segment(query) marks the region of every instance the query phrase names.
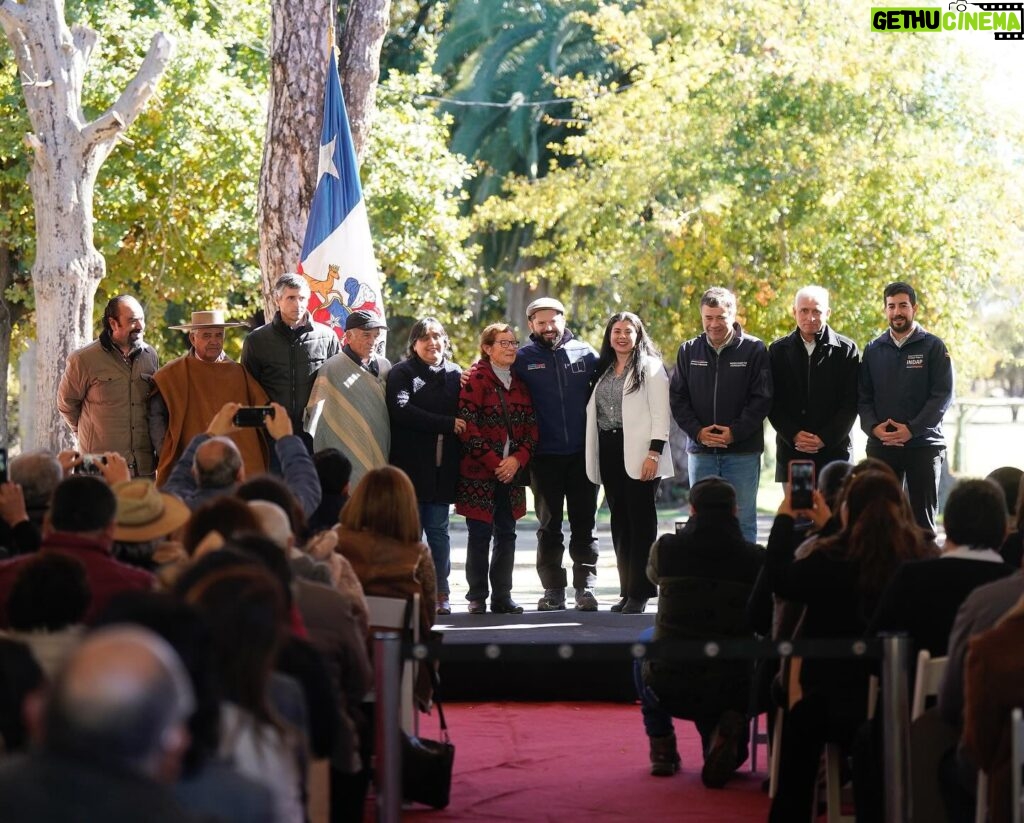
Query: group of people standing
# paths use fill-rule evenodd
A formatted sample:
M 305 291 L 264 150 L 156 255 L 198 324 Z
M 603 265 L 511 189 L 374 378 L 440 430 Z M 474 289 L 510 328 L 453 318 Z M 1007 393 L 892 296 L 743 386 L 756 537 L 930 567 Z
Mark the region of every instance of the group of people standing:
M 438 319 L 426 316 L 413 325 L 405 358 L 394 366 L 376 351 L 385 325 L 371 310 L 352 311 L 345 322 L 344 344 L 308 312 L 309 286 L 302 276 L 286 273 L 274 284 L 275 316 L 245 339 L 240 365 L 228 359 L 222 347 L 227 323 L 222 312 L 196 312 L 188 326 L 190 351 L 162 368 L 142 337 L 145 321 L 138 301 L 124 295 L 108 303 L 101 338 L 71 355 L 59 391 L 58 405 L 84 452 L 119 451 L 137 476 L 156 475 L 160 485 L 190 440 L 225 402 L 281 404 L 312 449 L 337 448 L 351 460 L 353 486 L 367 470 L 391 463 L 409 474 L 417 493 L 423 529 L 435 562 L 439 613 L 450 613 L 449 507 L 467 518 L 468 611 L 507 613 L 522 612 L 511 593 L 516 521 L 526 513 L 525 485 L 531 486 L 538 521 L 536 566 L 544 591 L 538 610 L 566 609 L 569 575 L 563 565 L 566 518 L 573 601 L 577 610 L 594 611 L 598 545 L 595 528 L 599 484 L 605 487 L 619 575 L 619 597 L 611 611 L 640 614 L 656 591 L 646 573 L 650 547 L 657 535 L 655 496 L 660 479 L 676 473 L 668 443 L 671 418 L 686 433 L 689 484 L 713 475 L 734 486 L 743 536 L 756 540 L 756 505 L 766 417 L 777 431 L 778 480 L 785 480 L 789 460 L 802 459 L 823 465 L 852 455 L 850 432 L 858 414 L 868 438 L 868 454 L 889 464 L 905 484 L 917 522 L 934 531 L 939 469 L 943 458 L 942 416 L 952 401 L 953 370 L 945 345 L 916 322 L 917 296 L 909 284 L 896 282 L 883 290 L 888 328 L 864 350 L 829 326 L 829 292 L 813 285 L 799 290 L 793 303 L 795 331 L 767 346 L 737 323 L 737 298 L 725 288 L 709 288 L 699 299 L 702 333 L 681 344 L 671 378 L 639 315 L 619 311 L 608 320 L 599 352 L 567 330 L 565 306 L 551 296 L 534 300 L 526 309 L 529 340 L 521 345 L 511 324 L 491 324 L 480 334 L 479 359 L 465 373 L 453 362 L 449 338 Z M 253 429 L 232 433 L 250 475 L 275 465 L 276 457 Z

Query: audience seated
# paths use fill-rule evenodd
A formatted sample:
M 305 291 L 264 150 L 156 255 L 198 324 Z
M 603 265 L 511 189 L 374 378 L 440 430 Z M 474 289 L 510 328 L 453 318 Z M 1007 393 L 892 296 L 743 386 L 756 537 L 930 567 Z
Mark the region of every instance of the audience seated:
M 189 676 L 195 697 L 195 708 L 188 720 L 189 744 L 183 758 L 182 773 L 174 785 L 174 795 L 183 808 L 194 814 L 226 823 L 272 823 L 274 810 L 272 793 L 267 788 L 239 773 L 228 760 L 220 755 L 220 684 L 215 672 L 214 648 L 211 629 L 196 609 L 166 594 L 146 592 L 128 592 L 115 597 L 98 619 L 96 625 L 134 624 L 153 631 L 169 643 L 179 656 Z
M 11 590 L 7 610 L 11 636 L 27 644 L 48 679 L 52 679 L 70 652 L 80 640 L 84 627 L 82 621 L 89 607 L 91 595 L 84 565 L 76 557 L 58 553 L 46 553 L 30 556 L 19 571 Z
M 977 587 L 1012 574 L 1016 569 L 1004 563 L 998 552 L 1005 533 L 1004 500 L 1000 489 L 992 481 L 981 479 L 965 479 L 957 482 L 947 498 L 944 511 L 945 544 L 940 557 L 905 564 L 899 568 L 886 590 L 868 628 L 869 635 L 885 632 L 910 634 L 914 644 L 914 652 L 925 648 L 934 657 L 946 656 L 950 631 L 959 607 L 970 592 Z
M 220 755 L 232 762 L 239 772 L 269 789 L 273 797 L 274 819 L 280 823 L 304 823 L 302 762 L 297 752 L 302 735 L 276 712 L 269 699 L 270 673 L 284 639 L 288 610 L 279 584 L 261 564 L 250 562 L 200 570 L 194 577 L 182 576 L 178 582 L 178 589 L 185 602 L 195 606 L 205 616 L 213 634 L 214 658 L 223 692 L 220 721 Z
M 1011 710 L 1024 705 L 1024 656 L 1019 652 L 1024 644 L 1024 601 L 1019 601 L 996 625 L 969 640 L 964 675 L 964 710 L 963 745 L 968 758 L 988 775 L 988 806 L 990 823 L 1011 823 L 1011 803 L 1020 801 L 1011 798 Z
M 187 673 L 172 648 L 160 637 L 142 628 L 122 626 L 105 628 L 88 636 L 71 656 L 57 678 L 43 716 L 39 749 L 20 757 L 6 759 L 0 765 L 0 796 L 4 823 L 38 823 L 42 821 L 131 821 L 144 819 L 149 823 L 175 823 L 193 820 L 175 801 L 169 787 L 178 777 L 188 741 L 187 720 L 194 710 L 194 697 Z
M 841 529 L 831 537 L 822 540 L 812 554 L 793 563 L 794 512 L 787 493 L 771 530 L 765 569 L 776 595 L 805 605 L 801 636 L 812 638 L 861 637 L 886 585 L 902 562 L 923 557 L 928 553 L 920 529 L 915 523 L 902 490 L 891 472 L 867 471 L 852 478 L 840 510 Z M 836 742 L 848 749 L 855 734 L 866 718 L 867 669 L 853 662 L 805 659 L 799 673 L 799 694 L 792 697 L 782 732 L 777 793 L 772 802 L 770 820 L 779 823 L 810 819 L 820 758 L 826 742 Z M 824 507 L 824 498 L 816 491 L 814 495 L 815 508 Z
M 1006 517 L 1006 530 L 1007 534 L 1013 530 L 1018 508 L 1017 502 L 1024 473 L 1019 467 L 1004 466 L 991 471 L 985 478 L 995 483 L 1001 490 L 1004 501 Z
M 690 491 L 690 516 L 682 532 L 663 535 L 653 544 L 648 563 L 648 576 L 659 588 L 656 626 L 640 636 L 645 640 L 698 640 L 752 635 L 745 621 L 747 601 L 764 559 L 764 550 L 744 540 L 736 514 L 736 496 L 734 488 L 720 477 L 708 477 L 695 484 Z M 651 775 L 671 776 L 681 767 L 672 720 L 675 716 L 693 721 L 701 736 L 704 758 L 702 780 L 705 786 L 720 789 L 747 757 L 746 742 L 753 667 L 749 661 L 684 661 L 658 656 L 634 667 L 644 724 L 650 745 Z
M 346 455 L 337 448 L 327 448 L 314 453 L 313 458 L 322 489 L 322 500 L 317 509 L 309 519 L 309 530 L 313 534 L 323 530 L 333 529 L 340 519 L 340 512 L 349 497 L 349 484 L 352 472 L 352 464 Z
M 0 557 L 34 552 L 38 549 L 41 539 L 44 515 L 48 510 L 53 491 L 64 476 L 63 468 L 60 462 L 52 453 L 41 450 L 22 454 L 11 459 L 9 466 L 10 482 L 0 483 Z
M 38 715 L 43 704 L 47 678 L 28 646 L 22 642 L 0 634 L 0 764 L 8 757 L 16 753 L 27 751 L 30 743 L 30 730 L 26 718 Z
M 238 430 L 232 420 L 241 405 L 227 402 L 211 421 L 206 433 L 196 435 L 176 463 L 163 490 L 180 497 L 192 510 L 211 498 L 234 493 L 237 486 L 246 479 L 241 455 L 235 443 L 226 436 Z M 316 510 L 321 498 L 320 486 L 313 463 L 301 437 L 294 434 L 291 421 L 283 407 L 278 404 L 270 404 L 276 413 L 265 418 L 264 426 L 267 432 L 275 441 L 275 450 L 285 482 L 300 502 L 307 515 Z
M 1024 476 L 1020 481 L 1013 509 L 1014 513 L 1009 522 L 1007 535 L 1000 550 L 1004 561 L 1015 568 L 1021 568 L 1024 557 Z
M 115 560 L 111 555 L 112 541 L 116 525 L 116 499 L 110 487 L 101 479 L 86 475 L 76 475 L 61 481 L 54 493 L 50 514 L 50 524 L 41 544 L 40 553 L 58 552 L 75 557 L 84 565 L 92 597 L 84 622 L 89 623 L 116 592 L 128 589 L 152 589 L 156 580 L 150 573 Z M 0 626 L 7 626 L 7 603 L 14 580 L 29 556 L 21 556 L 0 563 Z

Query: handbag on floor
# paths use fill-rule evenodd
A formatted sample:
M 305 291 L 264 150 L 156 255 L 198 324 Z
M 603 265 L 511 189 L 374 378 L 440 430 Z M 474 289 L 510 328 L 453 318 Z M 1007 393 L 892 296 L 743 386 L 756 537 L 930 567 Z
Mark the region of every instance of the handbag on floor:
M 438 809 L 443 809 L 449 805 L 455 747 L 450 741 L 442 705 L 435 692 L 434 701 L 440 723 L 441 740 L 433 740 L 410 735 L 403 730 L 401 734 L 402 788 L 403 801 L 419 803 Z
M 515 473 L 509 483 L 512 486 L 526 487 L 530 486 L 530 471 L 528 467 L 520 466 Z M 510 444 L 515 442 L 511 421 L 505 401 L 503 390 L 499 387 L 496 388 L 504 416 Z

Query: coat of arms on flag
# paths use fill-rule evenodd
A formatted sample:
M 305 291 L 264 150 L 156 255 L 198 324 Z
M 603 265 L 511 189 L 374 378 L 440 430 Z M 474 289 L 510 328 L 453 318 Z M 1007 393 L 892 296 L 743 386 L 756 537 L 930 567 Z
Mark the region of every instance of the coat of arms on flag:
M 385 318 L 381 288 L 347 115 L 339 81 L 333 47 L 330 54 L 325 87 L 323 121 L 319 152 L 318 178 L 308 220 L 299 269 L 309 283 L 311 291 L 309 309 L 315 320 L 330 326 L 342 337 L 346 318 L 353 311 L 363 309 Z

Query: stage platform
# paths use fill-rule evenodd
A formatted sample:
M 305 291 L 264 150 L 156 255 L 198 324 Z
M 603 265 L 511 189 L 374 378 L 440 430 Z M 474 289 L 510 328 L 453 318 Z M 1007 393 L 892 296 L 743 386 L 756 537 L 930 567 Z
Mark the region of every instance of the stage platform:
M 594 648 L 596 644 L 633 644 L 644 629 L 653 625 L 655 608 L 650 605 L 646 614 L 626 615 L 609 612 L 605 606 L 598 612 L 582 612 L 571 608 L 554 612 L 527 611 L 520 615 L 471 615 L 463 611 L 439 618 L 433 629 L 443 634 L 442 647 L 460 652 L 456 658 L 441 663 L 443 698 L 454 701 L 631 701 L 635 699 L 631 660 L 625 656 L 612 660 Z M 502 647 L 510 644 L 517 648 L 503 652 Z

